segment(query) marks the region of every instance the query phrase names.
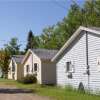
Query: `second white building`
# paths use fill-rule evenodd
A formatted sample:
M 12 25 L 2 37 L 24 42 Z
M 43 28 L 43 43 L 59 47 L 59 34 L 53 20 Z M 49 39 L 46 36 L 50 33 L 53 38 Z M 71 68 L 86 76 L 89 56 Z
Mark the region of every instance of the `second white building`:
M 24 76 L 26 76 L 28 74 L 36 74 L 37 78 L 39 84 L 55 84 L 56 82 L 56 64 L 55 62 L 51 62 L 51 60 L 55 55 L 57 52 L 56 50 L 39 49 L 38 49 L 34 49 L 32 50 L 28 50 L 28 51 L 25 56 L 22 62 L 24 69 Z

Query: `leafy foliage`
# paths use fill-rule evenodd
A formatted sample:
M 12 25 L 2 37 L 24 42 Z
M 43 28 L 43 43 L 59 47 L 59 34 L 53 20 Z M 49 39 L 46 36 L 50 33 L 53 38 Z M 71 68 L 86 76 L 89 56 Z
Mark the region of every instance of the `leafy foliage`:
M 0 50 L 0 66 L 2 70 L 3 74 L 3 77 L 7 78 L 8 71 L 9 65 L 9 61 L 11 56 L 14 55 L 21 53 L 20 52 L 20 45 L 17 43 L 18 39 L 16 38 L 12 38 L 10 42 L 9 43 L 5 45 L 5 48 Z
M 29 84 L 38 82 L 37 81 L 37 79 L 35 75 L 28 75 L 26 76 L 20 80 L 17 80 L 20 82 L 24 84 Z
M 12 55 L 16 55 L 20 53 L 20 46 L 22 45 L 18 44 L 18 39 L 16 38 L 12 38 L 10 42 L 9 43 L 5 45 L 5 47 L 10 54 L 12 57 Z
M 3 74 L 3 77 L 6 78 L 7 78 L 8 71 L 9 63 L 10 55 L 7 49 L 4 49 L 0 50 L 0 66 L 2 70 Z
M 43 29 L 42 35 L 38 36 L 38 47 L 40 48 L 55 49 L 60 49 L 62 46 L 70 37 L 76 30 L 78 27 L 82 25 L 82 26 L 91 27 L 100 27 L 100 1 L 98 0 L 89 0 L 85 1 L 85 2 L 83 6 L 79 6 L 76 2 L 73 2 L 71 6 L 67 15 L 68 16 L 65 16 L 63 20 L 59 22 L 55 25 L 47 27 Z
M 41 35 L 37 36 L 34 35 L 32 31 L 29 31 L 28 36 L 26 48 L 25 52 L 26 51 L 29 49 L 38 48 L 55 49 L 60 49 L 63 45 L 70 37 L 76 30 L 78 27 L 82 25 L 82 26 L 91 27 L 100 27 L 100 0 L 86 0 L 83 6 L 80 6 L 74 1 L 70 7 L 69 11 L 68 12 L 67 16 L 64 17 L 62 21 L 60 21 L 56 24 L 55 25 L 44 28 Z M 8 64 L 8 59 L 7 61 L 8 57 L 9 59 L 8 51 L 11 56 L 12 55 L 19 54 L 20 50 L 20 45 L 16 42 L 19 41 L 15 38 L 13 38 L 5 47 L 5 48 L 7 51 L 8 52 L 4 53 L 5 51 L 6 50 L 2 51 L 1 49 L 1 51 L 0 59 L 5 59 L 5 57 L 2 55 L 7 55 L 6 63 L 7 62 Z M 4 61 L 0 61 L 1 65 L 2 66 L 4 67 L 5 66 Z M 1 52 L 3 52 L 2 54 Z

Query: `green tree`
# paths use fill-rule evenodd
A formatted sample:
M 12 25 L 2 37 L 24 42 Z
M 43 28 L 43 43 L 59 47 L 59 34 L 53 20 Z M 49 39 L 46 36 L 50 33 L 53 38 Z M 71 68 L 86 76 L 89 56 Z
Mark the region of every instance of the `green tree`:
M 32 31 L 30 30 L 28 34 L 27 43 L 25 51 L 27 51 L 29 49 L 37 48 L 38 46 L 38 41 L 39 41 L 37 36 L 34 36 Z
M 84 20 L 84 26 L 90 27 L 93 26 L 98 26 L 98 19 L 100 16 L 98 16 L 98 12 L 97 11 L 98 9 L 96 7 L 96 1 L 100 1 L 98 0 L 91 0 L 89 1 L 90 0 L 86 1 L 83 8 L 84 12 L 83 14 Z M 100 5 L 99 4 L 99 6 L 100 6 Z
M 81 17 L 82 15 L 80 7 L 75 3 L 74 2 L 71 6 L 71 7 L 67 16 L 66 17 L 65 16 L 63 20 L 57 23 L 57 24 L 43 29 L 43 32 L 41 36 L 40 35 L 41 46 L 40 46 L 41 48 L 54 49 L 60 49 L 62 46 L 68 39 L 73 33 L 82 23 L 82 19 Z
M 12 38 L 10 42 L 9 43 L 5 45 L 5 49 L 7 49 L 7 50 L 10 54 L 11 56 L 14 55 L 20 54 L 20 46 L 22 45 L 18 44 L 18 39 L 16 38 Z
M 6 49 L 1 49 L 0 52 L 0 66 L 2 70 L 3 76 L 5 78 L 7 78 L 8 70 L 9 64 L 10 54 L 8 50 Z
M 41 48 L 54 49 L 60 49 L 65 42 L 69 39 L 79 26 L 93 27 L 100 27 L 100 0 L 87 0 L 85 1 L 83 6 L 79 6 L 75 1 L 76 0 L 73 0 L 72 5 L 71 5 L 69 10 L 67 16 L 64 17 L 64 19 L 60 21 L 55 25 L 44 28 L 42 33 L 41 35 L 36 37 L 37 36 L 31 36 L 33 35 L 29 36 L 34 38 L 32 40 L 30 39 L 27 41 L 31 40 L 31 42 L 27 42 L 32 45 L 27 48 L 30 48 L 37 47 Z

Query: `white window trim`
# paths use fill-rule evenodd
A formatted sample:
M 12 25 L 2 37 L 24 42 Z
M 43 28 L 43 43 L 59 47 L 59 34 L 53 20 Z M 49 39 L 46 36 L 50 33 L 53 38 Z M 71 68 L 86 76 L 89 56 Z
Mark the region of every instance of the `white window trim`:
M 33 68 L 34 72 L 38 72 L 39 70 L 39 64 L 38 63 L 34 63 L 34 65 L 37 64 L 37 71 L 34 70 L 35 66 Z
M 75 71 L 75 70 L 74 66 L 71 61 L 68 61 L 66 63 L 66 73 L 74 73 Z M 69 71 L 67 71 L 67 63 L 69 62 L 70 63 L 69 67 Z

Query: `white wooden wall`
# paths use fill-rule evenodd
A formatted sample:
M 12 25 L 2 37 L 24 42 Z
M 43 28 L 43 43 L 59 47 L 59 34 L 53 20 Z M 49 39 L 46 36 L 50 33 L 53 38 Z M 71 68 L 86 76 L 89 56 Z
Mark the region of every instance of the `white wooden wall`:
M 64 86 L 67 85 L 72 85 L 74 87 L 78 88 L 80 82 L 82 82 L 83 83 L 85 88 L 88 88 L 88 76 L 85 74 L 86 70 L 86 34 L 82 33 L 80 34 L 83 34 L 80 39 L 78 38 L 70 45 L 74 45 L 70 49 L 69 51 L 66 49 L 63 57 L 58 61 L 57 66 L 57 84 L 60 85 Z M 95 92 L 99 92 L 100 90 L 100 71 L 98 71 L 98 67 L 97 60 L 98 56 L 100 59 L 100 37 L 99 35 L 95 35 L 92 33 L 88 33 L 88 53 L 89 59 L 90 73 L 90 77 L 89 88 Z M 72 77 L 74 78 L 70 79 L 67 77 L 67 73 L 65 71 L 65 66 L 67 65 L 65 65 L 67 61 L 71 61 L 73 64 L 75 69 L 75 73 L 71 74 L 74 76 Z
M 100 36 L 95 35 L 91 34 L 89 34 L 88 42 L 89 46 L 89 58 L 90 72 L 90 88 L 94 91 L 99 92 L 100 90 L 100 72 L 98 71 L 99 67 L 98 69 L 97 58 L 99 57 L 100 59 Z
M 86 36 L 83 32 L 82 34 L 84 35 L 80 36 L 81 38 L 78 37 L 76 40 L 77 41 L 72 42 L 74 43 L 70 45 L 73 45 L 72 48 L 71 47 L 69 51 L 67 50 L 65 50 L 65 53 L 63 57 L 58 61 L 57 66 L 57 84 L 60 85 L 64 86 L 65 85 L 72 85 L 72 86 L 77 88 L 78 87 L 80 82 L 83 82 L 84 86 L 87 87 L 87 75 L 83 73 L 87 72 L 86 71 Z M 72 75 L 74 76 L 72 77 L 74 78 L 70 79 L 66 76 L 69 74 L 65 72 L 66 63 L 67 61 L 71 61 L 75 69 L 75 71 Z

